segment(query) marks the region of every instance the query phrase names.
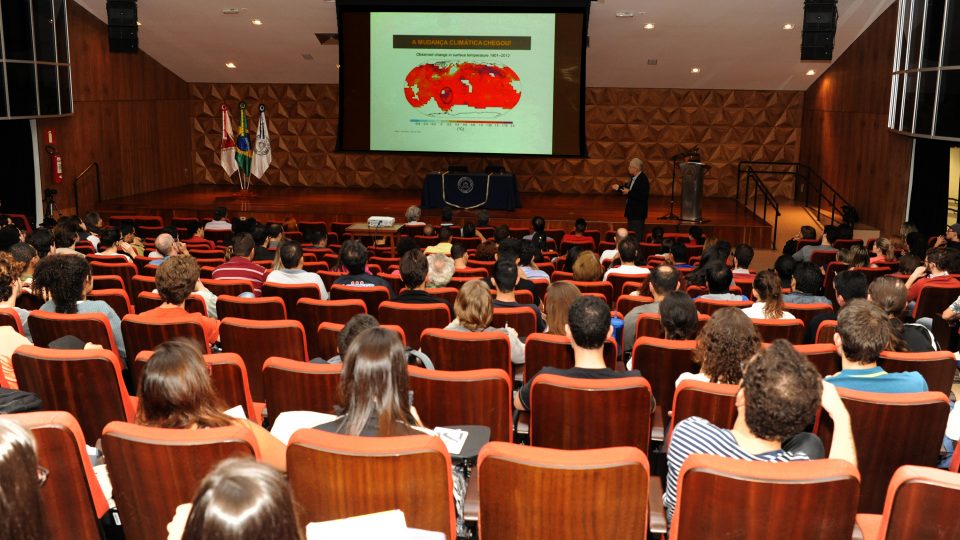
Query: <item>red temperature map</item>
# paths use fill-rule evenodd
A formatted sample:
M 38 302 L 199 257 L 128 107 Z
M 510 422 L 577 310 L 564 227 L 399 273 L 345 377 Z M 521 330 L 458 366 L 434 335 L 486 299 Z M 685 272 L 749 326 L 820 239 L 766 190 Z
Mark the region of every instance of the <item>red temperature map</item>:
M 442 112 L 449 112 L 456 104 L 478 109 L 494 108 L 511 109 L 520 101 L 519 77 L 510 67 L 468 62 L 459 63 L 431 63 L 419 65 L 411 70 L 406 78 L 405 97 L 413 107 L 420 108 L 434 100 Z

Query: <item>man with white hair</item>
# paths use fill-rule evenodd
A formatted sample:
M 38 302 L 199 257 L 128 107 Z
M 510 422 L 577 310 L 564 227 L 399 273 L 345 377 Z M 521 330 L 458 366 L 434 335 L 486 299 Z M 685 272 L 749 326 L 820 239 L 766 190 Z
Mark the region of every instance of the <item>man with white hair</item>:
M 611 262 L 619 257 L 618 248 L 617 250 L 619 244 L 629 233 L 628 229 L 621 227 L 616 230 L 615 242 L 616 244 L 613 249 L 604 250 L 600 256 L 600 262 L 603 263 Z
M 155 245 L 156 252 L 163 258 L 156 258 L 147 263 L 150 265 L 157 266 L 161 265 L 164 261 L 172 255 L 176 254 L 177 250 L 177 241 L 168 233 L 162 233 L 156 238 Z
M 644 237 L 644 222 L 647 215 L 648 199 L 650 187 L 649 181 L 643 170 L 643 162 L 638 158 L 634 158 L 629 162 L 628 169 L 630 181 L 621 185 L 615 184 L 611 187 L 627 197 L 627 201 L 624 214 L 627 219 L 627 229 L 635 234 L 642 242 Z
M 427 257 L 429 268 L 426 283 L 426 288 L 435 288 L 446 287 L 449 283 L 455 272 L 455 266 L 452 258 L 442 254 L 431 254 Z
M 421 217 L 421 207 L 414 205 L 412 205 L 406 210 L 405 214 L 406 224 L 411 225 L 424 225 L 424 222 L 420 221 Z

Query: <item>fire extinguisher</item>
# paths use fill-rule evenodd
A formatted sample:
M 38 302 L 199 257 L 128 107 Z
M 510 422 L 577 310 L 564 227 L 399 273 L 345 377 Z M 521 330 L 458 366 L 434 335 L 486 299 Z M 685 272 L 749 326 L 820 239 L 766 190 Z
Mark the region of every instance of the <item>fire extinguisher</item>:
M 44 134 L 45 149 L 50 157 L 50 167 L 52 178 L 54 183 L 59 184 L 63 182 L 63 170 L 62 157 L 57 151 L 55 146 L 56 142 L 56 137 L 55 130 L 51 129 L 47 129 Z

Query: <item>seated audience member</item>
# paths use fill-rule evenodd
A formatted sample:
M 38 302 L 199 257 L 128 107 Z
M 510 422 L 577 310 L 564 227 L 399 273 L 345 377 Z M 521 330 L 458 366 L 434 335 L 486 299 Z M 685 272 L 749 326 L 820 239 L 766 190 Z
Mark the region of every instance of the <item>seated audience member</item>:
M 579 257 L 585 250 L 582 246 L 574 245 L 569 248 L 564 257 L 562 271 L 569 273 L 573 273 L 573 267 Z
M 639 245 L 635 235 L 630 234 L 618 243 L 617 249 L 620 265 L 609 269 L 602 278 L 606 281 L 611 274 L 622 275 L 633 275 L 640 276 L 650 274 L 650 269 L 635 264 L 639 253 Z
M 808 262 L 801 262 L 796 265 L 793 274 L 792 291 L 783 296 L 784 303 L 801 304 L 831 303 L 829 299 L 820 294 L 823 281 L 823 274 L 817 266 Z
M 32 433 L 13 420 L 0 419 L 0 476 L 3 480 L 3 494 L 0 498 L 0 512 L 4 516 L 0 523 L 0 539 L 37 540 L 49 538 L 43 511 L 44 503 L 41 493 L 49 471 L 38 463 L 36 442 Z M 56 464 L 48 463 L 52 468 Z
M 469 259 L 469 254 L 467 249 L 464 244 L 458 242 L 451 245 L 451 257 L 454 262 L 454 266 L 455 270 L 461 270 L 469 268 L 467 262 Z
M 568 314 L 570 306 L 576 299 L 582 296 L 580 290 L 570 282 L 560 281 L 551 284 L 547 289 L 546 297 L 541 311 L 546 323 L 545 333 L 556 335 L 565 335 L 564 328 L 568 321 Z
M 573 280 L 586 282 L 599 281 L 603 279 L 603 268 L 600 264 L 599 260 L 592 251 L 587 250 L 580 253 L 573 265 Z
M 596 297 L 581 296 L 570 305 L 568 322 L 564 326 L 564 335 L 570 338 L 574 354 L 574 367 L 565 369 L 545 367 L 524 384 L 514 397 L 514 405 L 517 410 L 530 410 L 530 393 L 533 382 L 539 374 L 551 374 L 580 379 L 609 379 L 641 376 L 640 372 L 635 370 L 617 372 L 607 367 L 604 358 L 603 350 L 606 339 L 612 335 L 613 331 L 610 321 L 609 306 L 602 300 Z
M 877 363 L 881 352 L 887 349 L 895 335 L 887 315 L 882 309 L 868 301 L 859 299 L 852 301 L 839 312 L 838 317 L 837 331 L 834 337 L 834 343 L 841 358 L 842 371 L 825 379 L 837 386 L 861 391 L 893 393 L 923 392 L 928 390 L 927 384 L 921 373 L 913 372 L 886 373 Z
M 908 290 L 908 307 L 912 308 L 912 303 L 916 302 L 922 289 L 930 283 L 942 283 L 960 285 L 960 281 L 950 275 L 948 268 L 949 253 L 946 249 L 939 248 L 928 251 L 924 265 L 918 266 L 910 276 L 906 283 Z
M 138 256 L 144 256 L 145 252 L 145 248 L 141 239 L 136 234 L 135 226 L 129 222 L 121 223 L 120 230 L 121 241 L 131 246 L 136 251 Z
M 406 288 L 393 301 L 410 304 L 443 304 L 452 310 L 452 306 L 445 300 L 428 294 L 426 290 L 426 282 L 429 268 L 428 259 L 420 250 L 410 250 L 402 257 L 400 263 L 400 274 Z
M 471 222 L 466 222 L 462 228 L 462 232 L 461 236 L 465 238 L 471 238 L 475 237 L 480 239 L 482 243 L 485 239 L 484 235 L 477 230 L 475 225 Z
M 888 238 L 880 237 L 875 241 L 871 251 L 871 257 L 869 261 L 872 266 L 876 267 L 878 263 L 882 263 L 897 262 L 896 254 L 893 243 Z
M 706 286 L 706 269 L 711 265 L 715 263 L 726 265 L 732 248 L 728 241 L 718 240 L 716 242 L 704 248 L 698 266 L 691 272 L 686 275 L 687 284 L 693 285 Z
M 416 205 L 412 205 L 406 209 L 405 216 L 406 224 L 416 226 L 425 225 L 425 223 L 421 221 L 421 208 Z
M 619 243 L 631 233 L 625 228 L 621 227 L 616 230 L 615 238 L 616 246 L 612 249 L 604 250 L 599 257 L 602 264 L 611 263 L 611 266 L 619 257 Z M 638 242 L 641 241 L 634 236 L 635 240 Z
M 178 506 L 173 519 L 167 527 L 168 540 L 200 540 L 214 538 L 248 538 L 252 539 L 269 538 L 280 540 L 304 540 L 304 533 L 299 525 L 290 487 L 285 477 L 273 468 L 248 458 L 229 458 L 222 461 L 209 472 L 200 485 L 192 502 Z
M 682 380 L 696 380 L 706 382 L 729 384 L 739 384 L 742 378 L 742 368 L 761 348 L 761 338 L 754 324 L 741 310 L 730 308 L 723 308 L 716 311 L 697 336 L 697 346 L 694 352 L 694 361 L 701 366 L 698 373 L 684 373 L 679 376 L 675 384 L 679 385 Z
M 489 214 L 486 209 L 482 209 L 477 212 L 477 227 L 489 227 Z
M 497 226 L 494 233 L 494 239 L 498 244 L 509 238 L 511 238 L 511 234 L 508 225 L 502 224 Z
M 24 242 L 20 242 L 11 246 L 8 252 L 16 261 L 22 265 L 21 269 L 20 280 L 24 290 L 28 291 L 31 285 L 35 268 L 40 259 L 36 250 L 31 244 Z
M 496 260 L 498 245 L 493 239 L 484 241 L 477 247 L 475 256 L 473 257 L 478 261 L 487 261 L 487 262 Z
M 397 241 L 396 252 L 396 258 L 400 259 L 408 252 L 412 250 L 418 250 L 420 249 L 415 240 L 409 236 L 404 236 Z M 400 276 L 399 264 L 397 267 L 390 275 Z
M 837 305 L 841 309 L 848 303 L 855 299 L 867 299 L 867 279 L 862 272 L 854 270 L 840 272 L 835 276 L 833 284 Z M 806 327 L 805 343 L 816 343 L 816 333 L 821 323 L 825 321 L 837 321 L 837 311 L 815 315 Z
M 21 266 L 8 253 L 0 253 L 0 307 L 15 310 L 20 319 L 25 335 L 28 331 L 27 319 L 29 315 L 28 311 L 15 307 L 16 299 L 20 291 L 20 283 L 18 278 Z M 28 345 L 32 342 L 28 337 L 17 332 L 13 326 L 0 326 L 0 368 L 8 386 L 15 389 L 17 388 L 16 376 L 13 369 L 12 360 L 12 355 L 15 350 L 22 345 Z
M 188 256 L 175 256 L 167 259 L 158 267 L 156 275 L 156 289 L 163 303 L 158 307 L 141 313 L 141 315 L 157 322 L 188 319 L 199 323 L 203 329 L 206 343 L 211 345 L 219 341 L 219 321 L 196 313 L 187 312 L 184 307 L 186 301 L 189 296 L 203 286 L 199 278 L 199 268 L 195 260 Z
M 685 293 L 681 291 L 672 291 L 665 294 L 659 305 L 659 312 L 665 340 L 686 340 L 695 339 L 699 329 L 698 312 L 692 299 Z
M 842 459 L 856 466 L 857 459 L 849 414 L 833 385 L 824 382 L 811 363 L 785 340 L 776 340 L 769 349 L 762 350 L 744 367 L 742 384 L 736 395 L 737 415 L 733 429 L 722 429 L 699 417 L 690 417 L 679 422 L 673 430 L 667 455 L 667 479 L 663 500 L 669 524 L 676 504 L 679 473 L 688 456 L 695 454 L 707 454 L 749 461 L 774 462 L 798 461 L 824 458 L 823 444 L 817 436 L 804 431 L 813 421 L 818 410 L 821 406 L 835 423 L 829 458 Z
M 522 241 L 512 238 L 507 238 L 499 243 L 496 258 L 497 261 L 513 261 L 515 265 L 519 268 L 521 261 Z M 533 304 L 538 306 L 541 302 L 537 289 L 534 283 L 528 279 L 518 270 L 520 278 L 515 287 L 516 290 L 525 290 L 531 293 L 533 297 Z M 493 269 L 489 269 L 491 274 L 487 279 L 487 285 L 492 290 L 495 286 L 494 282 Z
M 250 234 L 252 236 L 255 246 L 252 260 L 257 261 L 265 261 L 274 259 L 274 253 L 269 250 L 266 246 L 269 242 L 267 228 L 266 224 L 257 223 L 253 228 Z
M 774 269 L 782 284 L 791 284 L 792 282 L 797 262 L 790 256 L 786 255 L 781 255 L 776 260 L 774 264 Z
M 281 471 L 286 471 L 286 446 L 259 425 L 249 420 L 233 418 L 224 413 L 228 409 L 215 390 L 207 367 L 198 344 L 185 340 L 174 340 L 159 345 L 141 373 L 137 395 L 139 399 L 135 422 L 140 425 L 173 429 L 199 429 L 237 425 L 250 429 L 255 437 L 259 447 L 261 459 L 266 463 Z
M 157 236 L 155 243 L 155 247 L 157 255 L 154 259 L 149 262 L 150 265 L 159 266 L 170 257 L 178 254 L 179 250 L 178 246 L 179 242 L 176 241 L 174 237 L 167 233 L 163 233 Z
M 54 253 L 53 236 L 51 230 L 44 228 L 36 229 L 26 235 L 25 242 L 33 247 L 39 258 L 41 258 Z
M 267 275 L 265 283 L 276 284 L 312 284 L 318 287 L 320 291 L 320 299 L 327 300 L 330 296 L 318 273 L 303 271 L 304 259 L 302 247 L 299 242 L 287 240 L 283 242 L 277 250 L 277 254 L 281 267 L 271 272 Z
M 662 244 L 664 240 L 664 229 L 659 226 L 652 228 L 650 235 L 650 243 Z
M 226 219 L 227 213 L 227 209 L 222 206 L 215 208 L 212 221 L 206 223 L 204 227 L 205 230 L 232 230 L 232 224 Z
M 86 236 L 83 238 L 91 243 L 94 249 L 94 252 L 97 252 L 99 248 L 100 239 L 99 235 L 102 229 L 103 221 L 100 215 L 96 212 L 89 212 L 83 217 L 83 222 L 86 232 Z
M 800 228 L 800 233 L 795 236 L 786 242 L 782 251 L 783 255 L 790 256 L 794 255 L 797 250 L 798 241 L 802 239 L 807 240 L 813 240 L 817 238 L 817 233 L 815 228 L 811 226 L 805 225 Z
M 918 267 L 923 265 L 923 262 L 918 256 L 908 253 L 899 258 L 898 263 L 898 273 L 903 275 L 910 276 Z
M 450 242 L 452 235 L 451 231 L 449 227 L 442 227 L 438 234 L 438 243 L 432 246 L 427 247 L 424 252 L 427 254 L 437 254 L 450 255 L 452 246 Z
M 425 236 L 432 237 L 437 235 L 433 226 L 429 224 L 425 224 L 427 225 L 424 225 L 422 235 Z
M 312 359 L 311 363 L 326 363 L 335 364 L 342 363 L 342 357 L 356 337 L 365 330 L 369 328 L 378 327 L 379 323 L 375 317 L 365 313 L 360 313 L 352 317 L 344 326 L 337 336 L 337 355 L 327 360 L 319 359 Z
M 309 233 L 305 235 L 305 239 L 310 243 L 310 247 L 316 249 L 324 249 L 328 248 L 328 235 L 325 224 L 321 224 Z
M 648 304 L 643 304 L 632 309 L 625 315 L 622 341 L 623 349 L 627 354 L 631 354 L 636 339 L 637 321 L 641 314 L 659 314 L 660 305 L 667 293 L 677 290 L 681 285 L 681 276 L 679 271 L 669 265 L 660 265 L 652 271 L 648 280 L 648 290 L 654 301 Z
M 516 301 L 515 289 L 519 281 L 518 269 L 515 263 L 509 260 L 499 260 L 493 270 L 493 279 L 496 292 L 496 296 L 493 302 L 493 307 L 529 307 L 535 312 L 537 319 L 537 332 L 543 332 L 545 328 L 545 324 L 538 305 L 534 304 L 521 304 Z
M 955 223 L 948 226 L 944 235 L 938 236 L 932 248 L 938 248 L 943 247 L 951 249 L 960 249 L 960 223 Z
M 754 257 L 754 250 L 749 244 L 740 244 L 736 246 L 733 254 L 734 260 L 734 267 L 732 271 L 735 274 L 751 274 L 749 267 Z
M 893 338 L 889 348 L 902 352 L 928 352 L 938 350 L 937 342 L 932 333 L 927 327 L 920 323 L 923 319 L 913 323 L 904 323 L 907 291 L 903 281 L 889 276 L 881 276 L 869 284 L 867 299 L 886 313 L 892 326 L 893 332 Z M 927 319 L 931 324 L 933 320 Z M 951 306 L 946 309 L 951 311 Z
M 61 255 L 71 255 L 83 257 L 84 255 L 75 249 L 77 243 L 79 239 L 79 235 L 78 230 L 74 228 L 68 223 L 62 223 L 53 228 L 53 240 L 55 248 L 54 254 Z
M 205 239 L 204 234 L 205 230 L 201 221 L 196 220 L 186 223 L 184 228 L 185 230 L 182 236 L 184 238 L 184 242 L 189 242 L 194 241 L 198 243 L 207 243 L 212 249 L 212 245 L 211 241 Z
M 448 256 L 441 254 L 432 254 L 427 256 L 428 270 L 426 280 L 426 288 L 440 288 L 448 286 L 455 272 L 454 261 Z
M 854 245 L 849 248 L 839 250 L 837 254 L 837 260 L 848 265 L 848 267 L 852 269 L 869 266 L 869 254 L 865 247 L 858 245 Z
M 810 262 L 813 251 L 826 251 L 835 252 L 839 251 L 833 245 L 836 240 L 840 238 L 840 229 L 835 226 L 829 225 L 824 228 L 824 233 L 820 245 L 807 245 L 801 248 L 792 255 L 793 259 L 798 262 L 803 261 Z
M 254 252 L 254 239 L 249 233 L 240 233 L 234 236 L 232 247 L 233 254 L 228 261 L 216 267 L 212 273 L 213 279 L 240 279 L 250 281 L 253 286 L 255 296 L 260 296 L 262 292 L 262 286 L 268 276 L 268 271 L 258 264 L 253 263 L 251 259 Z
M 775 272 L 767 270 L 758 273 L 754 280 L 752 293 L 754 300 L 753 307 L 743 308 L 744 314 L 753 319 L 795 319 L 793 315 L 783 309 L 784 302 L 781 282 Z
M 531 234 L 526 235 L 521 239 L 533 241 L 535 239 L 542 240 L 545 246 L 545 219 L 541 216 L 534 216 L 531 220 Z
M 275 223 L 271 223 L 266 227 L 267 237 L 265 244 L 265 247 L 269 249 L 275 249 L 279 247 L 281 241 L 285 239 L 283 227 L 281 224 Z
M 693 268 L 693 265 L 688 264 L 689 258 L 689 254 L 686 245 L 679 241 L 675 240 L 670 246 L 665 261 L 670 264 L 673 264 L 675 268 L 681 269 L 684 268 Z
M 166 255 L 162 253 L 157 245 L 157 241 L 165 234 L 171 236 L 173 248 L 167 255 L 189 254 L 189 253 L 185 245 L 180 243 L 178 228 L 172 226 L 162 227 L 160 232 L 154 240 L 155 244 L 155 249 L 151 251 L 147 254 L 147 257 L 157 259 L 162 258 Z
M 733 279 L 733 273 L 730 268 L 725 265 L 718 263 L 714 263 L 706 268 L 706 280 L 709 293 L 697 298 L 708 300 L 727 301 L 743 301 L 748 300 L 746 296 L 739 294 L 732 293 L 730 289 Z
M 384 279 L 367 272 L 366 267 L 368 259 L 368 250 L 359 240 L 351 239 L 344 242 L 339 252 L 340 262 L 348 274 L 339 277 L 334 281 L 334 285 L 343 285 L 353 287 L 370 287 L 381 286 L 386 288 L 390 293 L 391 297 L 394 296 L 392 287 Z
M 0 251 L 6 251 L 15 244 L 22 241 L 24 237 L 20 230 L 15 225 L 6 225 L 1 227 L 0 228 Z
M 108 320 L 111 332 L 122 360 L 126 356 L 119 317 L 110 305 L 100 300 L 87 300 L 86 296 L 94 288 L 90 266 L 85 258 L 72 255 L 51 255 L 43 259 L 38 263 L 34 277 L 33 290 L 36 295 L 49 299 L 40 307 L 40 311 L 69 314 L 80 313 L 103 313 Z M 109 343 L 99 343 L 105 348 L 109 348 Z
M 565 242 L 573 242 L 587 240 L 592 240 L 592 238 L 584 234 L 586 230 L 587 224 L 586 219 L 582 218 L 576 218 L 574 230 L 570 233 L 565 234 L 561 239 L 561 244 Z
M 128 244 L 120 240 L 120 232 L 115 228 L 109 228 L 101 231 L 99 241 L 100 250 L 99 255 L 121 255 L 125 257 L 128 262 L 133 262 L 133 258 L 138 256 L 136 250 Z
M 535 260 L 542 258 L 540 249 L 534 241 L 528 240 L 522 240 L 519 262 L 520 269 L 528 280 L 539 279 L 550 281 L 550 276 L 545 272 L 537 267 Z
M 487 285 L 481 280 L 473 280 L 465 283 L 461 288 L 454 304 L 454 313 L 455 319 L 444 329 L 449 330 L 469 332 L 499 332 L 508 336 L 510 343 L 511 360 L 513 364 L 524 364 L 524 345 L 519 339 L 515 329 L 509 327 L 501 328 L 495 328 L 490 326 L 493 316 L 493 302 Z
M 690 240 L 688 243 L 695 245 L 700 245 L 702 246 L 705 240 L 705 236 L 701 227 L 697 225 L 693 225 L 695 226 L 691 226 L 688 232 L 688 236 Z
M 453 208 L 449 206 L 445 206 L 441 211 L 441 222 L 439 226 L 440 228 L 447 227 L 451 228 L 455 227 L 453 220 Z

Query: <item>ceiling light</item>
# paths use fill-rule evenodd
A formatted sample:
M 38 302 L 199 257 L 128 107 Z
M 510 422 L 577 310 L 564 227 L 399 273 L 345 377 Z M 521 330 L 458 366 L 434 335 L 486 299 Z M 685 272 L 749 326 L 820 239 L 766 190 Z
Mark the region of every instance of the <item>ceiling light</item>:
M 693 74 L 699 74 L 701 71 L 702 70 L 698 67 L 694 67 L 689 71 Z
M 816 74 L 816 72 L 812 69 L 811 69 L 806 72 L 807 77 L 808 76 L 812 76 Z
M 788 23 L 783 25 L 783 30 L 790 30 L 794 29 L 794 25 L 790 23 Z
M 263 25 L 263 21 L 259 19 L 253 19 L 252 18 L 251 23 L 256 26 L 260 26 Z
M 616 12 L 615 16 L 619 18 L 630 18 L 634 17 L 634 12 L 628 11 L 620 11 Z
M 235 63 L 231 62 L 227 62 L 225 65 L 226 67 L 230 69 L 234 69 L 237 67 Z
M 653 23 L 647 23 L 642 27 L 647 30 L 651 30 L 655 28 L 655 24 Z
M 142 26 L 142 24 L 138 19 L 137 24 L 138 28 L 140 26 Z

